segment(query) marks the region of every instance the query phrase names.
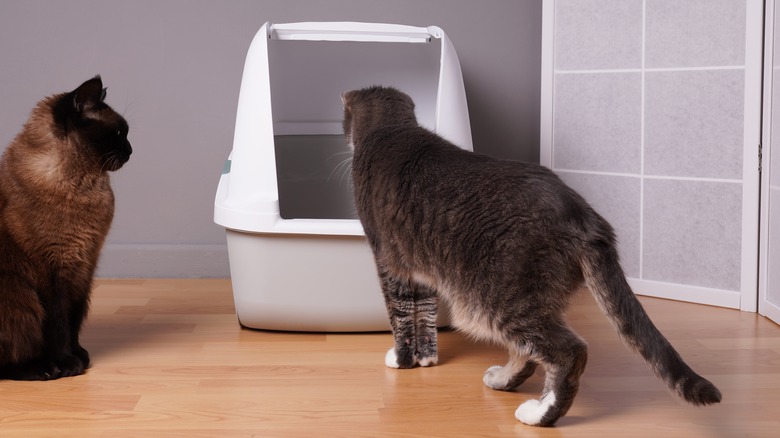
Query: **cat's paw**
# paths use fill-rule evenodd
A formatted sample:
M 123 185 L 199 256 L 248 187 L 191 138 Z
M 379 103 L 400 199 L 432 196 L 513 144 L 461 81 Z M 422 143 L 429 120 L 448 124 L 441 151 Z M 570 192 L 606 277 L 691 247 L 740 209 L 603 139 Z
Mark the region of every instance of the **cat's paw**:
M 492 366 L 486 370 L 483 376 L 483 382 L 487 387 L 498 390 L 506 390 L 508 385 L 509 379 L 504 372 L 504 367 L 496 365 L 497 366 Z
M 415 360 L 418 365 L 425 367 L 436 365 L 438 362 L 437 345 L 436 338 L 436 332 L 428 336 L 421 336 L 416 339 Z
M 400 368 L 400 367 L 397 360 L 397 355 L 394 347 L 388 350 L 385 357 L 385 365 L 390 368 Z
M 429 356 L 416 359 L 417 364 L 418 364 L 423 367 L 428 367 L 436 365 L 438 362 L 438 355 L 431 355 L 433 356 Z
M 57 365 L 60 371 L 59 377 L 68 377 L 80 375 L 85 373 L 86 368 L 86 364 L 82 360 L 82 359 L 74 355 L 66 355 L 62 360 L 57 361 Z M 86 353 L 86 350 L 83 352 Z
M 388 349 L 385 358 L 385 365 L 390 368 L 411 368 L 417 365 L 424 367 L 428 367 L 436 365 L 438 362 L 438 355 L 435 355 L 419 358 L 411 354 L 404 355 L 403 360 L 400 361 L 395 347 Z
M 89 368 L 90 364 L 90 357 L 88 351 L 78 344 L 72 351 L 72 354 L 81 360 L 84 369 Z
M 404 353 L 410 353 L 403 356 L 399 361 L 399 357 L 395 348 L 390 348 L 387 352 L 385 358 L 385 364 L 387 367 L 396 369 L 403 368 L 412 368 L 417 365 L 425 367 L 436 365 L 438 362 L 438 356 L 436 355 L 423 358 L 418 358 L 408 351 L 404 351 Z
M 15 365 L 9 377 L 14 380 L 37 381 L 44 381 L 58 379 L 61 375 L 61 371 L 58 365 L 52 361 L 40 359 L 21 364 Z
M 557 418 L 551 419 L 546 419 L 544 418 L 548 411 L 554 404 L 556 400 L 555 394 L 550 392 L 540 400 L 531 399 L 521 404 L 515 412 L 515 417 L 520 421 L 525 424 L 533 426 L 549 426 L 553 424 Z

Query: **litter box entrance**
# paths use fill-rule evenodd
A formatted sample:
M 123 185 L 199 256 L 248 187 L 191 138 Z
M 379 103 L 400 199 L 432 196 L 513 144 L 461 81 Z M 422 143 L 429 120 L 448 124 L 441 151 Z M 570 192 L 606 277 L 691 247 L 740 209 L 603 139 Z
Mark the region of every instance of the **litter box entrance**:
M 376 42 L 277 40 L 272 38 L 268 42 L 269 71 L 280 216 L 284 219 L 357 219 L 353 198 L 350 162 L 352 153 L 343 136 L 343 109 L 340 96 L 345 91 L 376 85 L 394 86 L 414 98 L 418 122 L 431 129 L 435 129 L 436 110 L 441 53 L 440 39 L 433 38 L 426 42 Z
M 277 167 L 277 179 L 280 204 L 280 214 L 283 219 L 305 218 L 310 219 L 358 219 L 352 196 L 351 169 L 349 165 L 352 155 L 351 149 L 346 143 L 343 135 L 323 135 L 278 135 L 274 136 Z

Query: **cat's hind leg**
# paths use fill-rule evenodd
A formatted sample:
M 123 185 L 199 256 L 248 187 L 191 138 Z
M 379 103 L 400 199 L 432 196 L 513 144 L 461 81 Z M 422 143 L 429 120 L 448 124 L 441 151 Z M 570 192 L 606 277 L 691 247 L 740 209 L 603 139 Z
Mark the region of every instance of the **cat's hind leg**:
M 587 346 L 579 337 L 564 324 L 563 322 L 546 324 L 545 330 L 535 336 L 533 348 L 535 352 L 534 358 L 540 361 L 544 367 L 546 372 L 544 388 L 540 400 L 529 400 L 520 405 L 515 413 L 515 417 L 525 424 L 537 426 L 551 426 L 569 410 L 578 391 L 580 377 L 584 370 L 587 360 Z
M 42 325 L 44 317 L 44 310 L 34 289 L 16 275 L 0 272 L 0 308 L 2 312 L 0 319 L 0 363 L 21 362 L 39 354 L 43 341 Z
M 507 364 L 503 366 L 492 366 L 483 374 L 483 381 L 485 385 L 493 389 L 505 391 L 510 391 L 515 389 L 525 382 L 529 377 L 533 375 L 539 364 L 531 359 L 525 354 L 520 352 L 515 349 L 510 349 L 510 358 Z
M 31 359 L 40 355 L 43 344 L 43 330 L 44 310 L 34 289 L 20 277 L 12 273 L 0 271 L 0 307 L 2 314 L 0 318 L 0 379 L 17 379 L 21 364 L 25 363 Z

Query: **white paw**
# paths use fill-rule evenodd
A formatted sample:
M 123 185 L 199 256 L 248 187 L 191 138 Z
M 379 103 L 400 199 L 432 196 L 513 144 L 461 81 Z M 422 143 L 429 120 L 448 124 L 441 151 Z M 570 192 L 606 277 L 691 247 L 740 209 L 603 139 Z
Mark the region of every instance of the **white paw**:
M 507 380 L 502 374 L 503 367 L 496 365 L 497 366 L 492 366 L 486 370 L 483 376 L 483 383 L 488 387 L 494 389 L 505 389 L 507 382 Z
M 525 424 L 533 426 L 535 425 L 539 425 L 542 419 L 550 407 L 555 403 L 556 399 L 555 395 L 551 392 L 540 400 L 531 399 L 521 404 L 515 412 L 515 416 L 517 419 Z
M 425 367 L 433 366 L 437 364 L 438 362 L 438 355 L 433 355 L 435 356 L 431 356 L 420 359 L 417 360 L 417 362 L 420 366 Z
M 385 361 L 386 366 L 392 368 L 399 368 L 399 365 L 397 361 L 397 357 L 394 346 L 393 348 L 390 348 L 386 354 Z

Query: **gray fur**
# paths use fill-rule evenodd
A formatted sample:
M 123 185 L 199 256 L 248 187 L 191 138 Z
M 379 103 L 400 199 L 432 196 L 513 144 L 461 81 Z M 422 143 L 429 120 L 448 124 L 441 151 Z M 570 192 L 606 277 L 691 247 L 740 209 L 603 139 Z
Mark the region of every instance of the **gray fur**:
M 587 344 L 565 323 L 563 314 L 575 289 L 587 285 L 628 346 L 639 352 L 668 386 L 691 404 L 702 405 L 720 402 L 721 394 L 715 386 L 692 371 L 649 319 L 627 283 L 618 261 L 613 228 L 550 170 L 535 164 L 497 160 L 461 149 L 417 124 L 412 98 L 392 88 L 374 87 L 344 93 L 344 126 L 347 142 L 354 146 L 353 173 L 357 211 L 374 254 L 395 341 L 394 354 L 399 368 L 436 363 L 436 296 L 449 304 L 454 325 L 468 334 L 506 346 L 510 356 L 506 366 L 490 368 L 484 375 L 485 384 L 497 390 L 512 390 L 527 380 L 540 363 L 547 373 L 541 401 L 523 404 L 515 415 L 522 421 L 541 426 L 553 425 L 572 406 L 587 359 Z M 543 412 L 534 418 L 534 408 Z

